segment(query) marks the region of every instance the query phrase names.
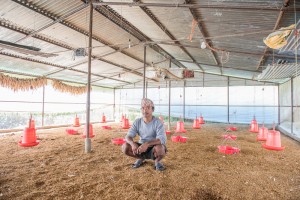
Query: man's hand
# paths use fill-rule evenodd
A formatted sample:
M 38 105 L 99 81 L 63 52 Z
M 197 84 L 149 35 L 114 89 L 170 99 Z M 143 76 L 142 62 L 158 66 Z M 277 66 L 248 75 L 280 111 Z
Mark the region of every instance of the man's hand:
M 140 154 L 144 152 L 148 149 L 149 145 L 148 143 L 143 143 L 143 144 L 139 146 L 137 150 L 138 154 Z
M 135 155 L 139 154 L 138 151 L 139 146 L 135 143 L 133 141 L 131 145 L 133 154 Z

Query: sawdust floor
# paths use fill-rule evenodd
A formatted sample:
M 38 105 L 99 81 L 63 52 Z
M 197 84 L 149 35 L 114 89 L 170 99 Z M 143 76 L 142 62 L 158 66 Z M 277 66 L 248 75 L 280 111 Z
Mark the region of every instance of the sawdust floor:
M 231 133 L 237 135 L 237 142 L 241 148 L 241 153 L 233 155 L 226 155 L 218 152 L 217 147 L 222 141 L 221 136 L 225 131 L 226 124 L 207 124 L 198 130 L 192 130 L 190 125 L 186 125 L 187 133 L 182 135 L 188 136 L 188 141 L 184 143 L 172 143 L 168 134 L 168 153 L 163 162 L 167 168 L 164 172 L 158 172 L 153 169 L 153 161 L 148 161 L 143 167 L 134 170 L 130 168 L 135 159 L 122 155 L 120 146 L 112 144 L 111 139 L 117 137 L 122 137 L 126 134 L 126 130 L 120 130 L 117 124 L 110 124 L 114 130 L 101 130 L 101 124 L 94 124 L 94 130 L 95 136 L 92 140 L 92 153 L 88 154 L 84 153 L 84 139 L 79 135 L 69 135 L 65 133 L 65 128 L 38 130 L 37 134 L 40 139 L 40 144 L 34 147 L 26 148 L 18 146 L 17 142 L 21 139 L 21 134 L 7 135 L 0 138 L 0 199 L 120 199 L 168 199 L 172 200 L 181 199 L 272 199 L 300 199 L 300 147 L 299 143 L 281 134 L 282 146 L 286 146 L 284 151 L 270 151 L 261 147 L 261 143 L 256 141 L 256 135 L 247 131 L 249 126 L 238 126 L 238 131 Z M 81 126 L 80 133 L 84 130 Z

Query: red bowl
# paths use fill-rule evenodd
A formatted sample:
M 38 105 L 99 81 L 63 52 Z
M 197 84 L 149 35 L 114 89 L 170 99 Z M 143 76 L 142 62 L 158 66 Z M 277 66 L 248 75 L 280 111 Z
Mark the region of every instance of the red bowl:
M 114 144 L 121 145 L 127 142 L 126 141 L 124 138 L 115 138 L 113 139 L 112 140 L 113 145 Z
M 66 129 L 66 133 L 69 134 L 73 135 L 78 134 L 78 130 L 72 129 Z
M 237 136 L 228 134 L 229 135 L 223 135 L 223 138 L 231 140 L 236 140 Z
M 185 143 L 187 141 L 187 137 L 185 137 L 181 136 L 179 140 L 179 142 Z
M 236 154 L 240 152 L 240 149 L 236 147 L 226 146 L 218 146 L 219 151 L 220 153 L 229 154 Z
M 226 130 L 229 131 L 237 131 L 237 127 L 227 127 Z
M 102 130 L 103 129 L 111 130 L 112 128 L 109 126 L 101 126 Z
M 182 136 L 172 136 L 171 139 L 172 142 L 179 142 L 179 141 L 181 137 Z

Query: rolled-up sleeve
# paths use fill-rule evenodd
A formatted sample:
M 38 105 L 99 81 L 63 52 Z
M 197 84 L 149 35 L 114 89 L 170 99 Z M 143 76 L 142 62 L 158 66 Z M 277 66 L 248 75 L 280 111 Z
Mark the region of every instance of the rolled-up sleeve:
M 160 139 L 162 145 L 163 143 L 165 146 L 166 142 L 166 138 L 167 140 L 165 130 L 163 125 L 161 121 L 158 121 L 156 130 L 157 132 L 156 139 Z

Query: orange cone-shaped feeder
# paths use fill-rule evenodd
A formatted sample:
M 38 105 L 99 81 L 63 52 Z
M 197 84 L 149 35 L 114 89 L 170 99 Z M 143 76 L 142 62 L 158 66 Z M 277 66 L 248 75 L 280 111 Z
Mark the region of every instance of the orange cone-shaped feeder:
M 106 123 L 106 116 L 103 114 L 105 113 L 103 113 L 100 123 Z
M 93 133 L 93 127 L 91 123 L 89 126 L 89 138 L 93 138 L 95 135 Z M 82 138 L 86 138 L 86 128 L 85 126 L 84 132 L 82 136 Z
M 281 141 L 280 132 L 275 130 L 269 130 L 268 132 L 267 139 L 265 144 L 262 144 L 262 147 L 269 150 L 275 150 L 280 151 L 284 149 L 286 147 L 282 147 L 281 145 Z
M 257 122 L 255 118 L 255 116 L 251 122 L 250 126 L 250 130 L 249 131 L 254 133 L 258 133 L 259 131 Z
M 129 129 L 130 128 L 129 124 L 129 120 L 126 118 L 124 118 L 123 122 L 122 120 L 122 124 L 121 128 L 124 129 Z
M 177 122 L 177 124 L 176 131 L 174 132 L 179 133 L 186 133 L 186 130 L 184 130 L 184 123 L 181 121 Z
M 201 115 L 199 118 L 199 124 L 205 124 L 204 119 Z
M 263 126 L 264 127 L 259 128 L 259 132 L 258 132 L 256 140 L 259 141 L 266 141 L 267 140 L 268 130 L 267 128 Z
M 198 119 L 195 119 L 193 125 L 193 129 L 200 129 L 201 127 Z
M 76 127 L 80 127 L 80 125 L 79 118 L 76 116 L 78 115 L 76 115 L 73 126 Z
M 28 147 L 35 146 L 39 144 L 40 143 L 36 141 L 37 137 L 36 136 L 36 131 L 34 121 L 31 117 L 29 120 L 29 128 L 25 127 L 24 132 L 22 138 L 22 140 L 18 142 L 19 146 Z

